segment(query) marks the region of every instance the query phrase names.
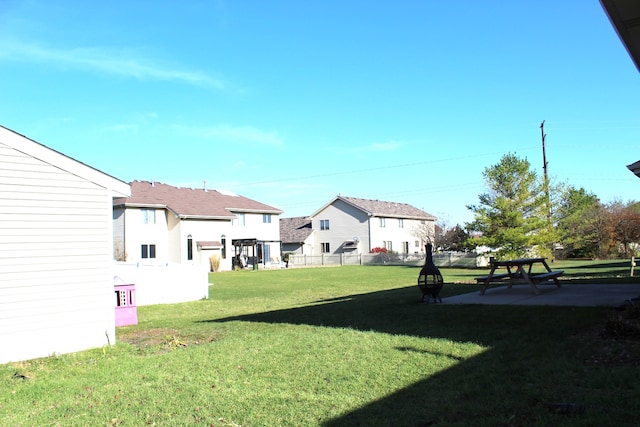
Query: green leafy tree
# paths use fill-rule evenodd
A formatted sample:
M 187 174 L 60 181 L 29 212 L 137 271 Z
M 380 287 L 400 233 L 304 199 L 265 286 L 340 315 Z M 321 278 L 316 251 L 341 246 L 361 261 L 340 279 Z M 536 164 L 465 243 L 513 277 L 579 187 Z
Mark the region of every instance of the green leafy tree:
M 574 258 L 594 257 L 598 256 L 604 239 L 603 233 L 606 233 L 606 219 L 607 213 L 596 196 L 582 188 L 578 189 L 572 186 L 568 186 L 562 192 L 562 196 L 558 199 L 557 208 L 554 213 L 560 243 L 564 249 L 565 257 Z
M 502 157 L 499 163 L 484 170 L 483 176 L 488 192 L 479 195 L 479 204 L 466 206 L 474 213 L 474 221 L 466 225 L 467 230 L 481 236 L 473 239 L 474 244 L 496 248 L 498 258 L 512 258 L 529 255 L 533 253 L 547 257 L 551 256 L 550 244 L 553 240 L 553 233 L 547 220 L 546 197 L 540 180 L 528 161 L 513 154 L 507 154 Z

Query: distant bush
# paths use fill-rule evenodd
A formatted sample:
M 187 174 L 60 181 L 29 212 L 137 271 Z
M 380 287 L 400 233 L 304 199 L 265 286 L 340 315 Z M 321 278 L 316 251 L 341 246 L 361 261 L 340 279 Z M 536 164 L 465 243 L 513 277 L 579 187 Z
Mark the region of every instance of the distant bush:
M 218 271 L 220 266 L 220 261 L 221 263 L 220 257 L 216 255 L 212 255 L 209 259 L 210 261 L 211 271 L 214 272 Z

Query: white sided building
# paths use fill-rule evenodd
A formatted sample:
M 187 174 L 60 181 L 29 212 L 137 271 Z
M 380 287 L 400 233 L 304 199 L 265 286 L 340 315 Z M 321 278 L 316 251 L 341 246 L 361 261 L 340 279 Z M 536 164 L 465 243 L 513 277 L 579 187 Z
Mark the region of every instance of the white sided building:
M 237 263 L 244 267 L 256 265 L 265 267 L 279 260 L 280 252 L 279 209 L 236 194 L 214 190 L 177 187 L 157 182 L 135 181 L 131 183 L 132 196 L 115 200 L 113 207 L 115 254 L 116 260 L 145 264 L 195 264 L 211 269 L 211 263 L 214 259 L 218 270 L 231 270 Z
M 114 197 L 124 197 L 130 194 L 129 185 L 0 125 L 0 283 L 0 363 L 4 363 L 84 350 L 115 343 L 115 328 L 112 241 L 112 202 Z

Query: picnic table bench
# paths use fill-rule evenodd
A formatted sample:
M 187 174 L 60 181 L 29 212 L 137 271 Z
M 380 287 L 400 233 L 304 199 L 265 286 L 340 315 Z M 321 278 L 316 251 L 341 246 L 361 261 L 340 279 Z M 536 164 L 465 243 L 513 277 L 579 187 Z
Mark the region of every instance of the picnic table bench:
M 528 283 L 531 287 L 535 294 L 539 294 L 540 292 L 536 285 L 543 282 L 552 281 L 559 287 L 561 286 L 558 277 L 564 274 L 562 270 L 552 270 L 549 266 L 544 258 L 520 258 L 520 259 L 496 261 L 492 259 L 490 273 L 485 276 L 476 277 L 475 280 L 484 285 L 479 294 L 483 296 L 489 284 L 496 283 L 507 282 L 510 289 L 513 284 L 521 282 Z M 538 264 L 542 265 L 546 271 L 540 273 L 532 272 L 533 267 Z M 495 274 L 496 270 L 501 267 L 506 268 L 507 272 Z

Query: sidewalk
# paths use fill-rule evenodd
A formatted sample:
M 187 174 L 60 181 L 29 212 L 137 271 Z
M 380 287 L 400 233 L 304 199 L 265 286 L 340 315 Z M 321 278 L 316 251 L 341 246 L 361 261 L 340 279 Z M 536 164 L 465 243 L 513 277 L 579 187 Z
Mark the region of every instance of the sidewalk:
M 480 286 L 472 292 L 442 299 L 442 304 L 475 304 L 498 305 L 543 305 L 566 306 L 598 306 L 615 307 L 623 305 L 628 300 L 640 297 L 640 284 L 616 285 L 575 285 L 563 284 L 561 288 L 557 288 L 554 283 L 538 285 L 539 295 L 534 294 L 529 285 L 515 285 L 510 288 L 506 286 L 487 289 L 484 296 L 480 296 Z

